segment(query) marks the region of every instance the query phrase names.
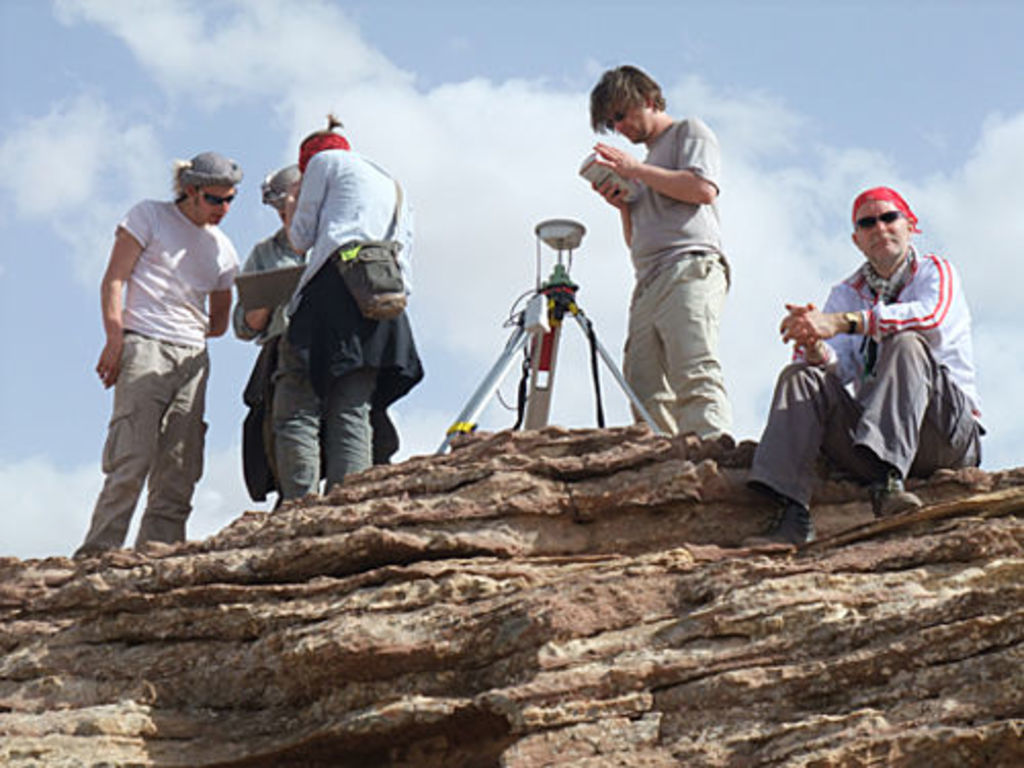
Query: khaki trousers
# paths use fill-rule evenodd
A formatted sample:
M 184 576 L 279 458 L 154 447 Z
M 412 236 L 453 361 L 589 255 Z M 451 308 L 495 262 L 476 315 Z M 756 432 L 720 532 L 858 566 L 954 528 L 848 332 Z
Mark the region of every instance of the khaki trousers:
M 148 496 L 135 547 L 149 541 L 171 542 L 184 541 L 186 521 L 191 511 L 193 490 L 202 474 L 206 425 L 203 419 L 209 364 L 206 350 L 159 341 L 129 332 L 125 336 L 121 367 L 114 391 L 114 404 L 101 464 L 106 478 L 94 509 L 90 529 L 76 555 L 122 547 L 144 482 L 148 482 Z
M 715 438 L 731 430 L 731 409 L 726 393 L 722 368 L 718 358 L 719 322 L 728 286 L 725 268 L 719 256 L 700 254 L 684 258 L 635 290 L 630 309 L 628 333 L 624 351 L 623 373 L 630 386 L 659 426 L 669 434 L 694 433 L 702 438 Z

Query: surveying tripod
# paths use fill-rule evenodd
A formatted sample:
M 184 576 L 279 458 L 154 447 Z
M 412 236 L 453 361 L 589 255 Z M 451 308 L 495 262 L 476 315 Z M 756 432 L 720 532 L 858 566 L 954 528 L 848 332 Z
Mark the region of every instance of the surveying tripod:
M 547 281 L 538 287 L 524 309 L 515 315 L 513 331 L 499 357 L 447 432 L 436 454 L 444 454 L 455 435 L 475 431 L 477 419 L 508 374 L 520 354 L 530 342 L 529 366 L 530 379 L 524 405 L 514 428 L 537 429 L 548 424 L 558 350 L 563 320 L 567 314 L 572 316 L 590 341 L 599 427 L 605 426 L 597 373 L 596 354 L 601 358 L 636 411 L 656 434 L 663 434 L 597 337 L 593 324 L 576 302 L 577 285 L 571 281 L 568 270 L 563 261 L 563 253 L 567 252 L 571 263 L 572 250 L 579 245 L 586 230 L 577 221 L 554 219 L 539 223 L 535 230 L 538 240 L 538 283 L 539 279 L 539 243 L 543 241 L 558 252 L 557 262 Z

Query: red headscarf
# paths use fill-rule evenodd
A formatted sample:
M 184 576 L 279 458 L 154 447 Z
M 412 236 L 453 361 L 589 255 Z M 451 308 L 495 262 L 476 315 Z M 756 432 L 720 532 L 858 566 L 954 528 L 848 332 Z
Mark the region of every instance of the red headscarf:
M 886 187 L 876 187 L 862 192 L 855 200 L 853 204 L 852 216 L 855 225 L 857 210 L 865 203 L 871 201 L 887 201 L 893 203 L 896 207 L 907 219 L 911 226 L 911 232 L 921 232 L 917 227 L 918 219 L 904 199 L 893 189 Z
M 335 149 L 350 150 L 350 144 L 344 136 L 331 132 L 312 136 L 301 144 L 298 164 L 300 172 L 304 173 L 311 158 L 318 153 L 325 150 Z

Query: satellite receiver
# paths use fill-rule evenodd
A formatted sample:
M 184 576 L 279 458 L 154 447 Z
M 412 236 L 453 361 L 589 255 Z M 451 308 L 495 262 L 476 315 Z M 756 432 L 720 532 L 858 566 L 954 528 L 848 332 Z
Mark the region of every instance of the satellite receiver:
M 571 251 L 578 248 L 586 231 L 584 226 L 578 222 L 567 219 L 550 219 L 541 222 L 535 226 L 535 233 L 546 245 L 559 252 L 559 258 L 563 251 Z

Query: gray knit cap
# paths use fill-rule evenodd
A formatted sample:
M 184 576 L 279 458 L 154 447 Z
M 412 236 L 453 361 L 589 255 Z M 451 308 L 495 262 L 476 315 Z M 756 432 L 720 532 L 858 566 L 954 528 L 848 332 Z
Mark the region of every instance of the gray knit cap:
M 297 164 L 293 164 L 285 167 L 267 176 L 262 183 L 261 187 L 262 195 L 262 202 L 275 208 L 283 206 L 290 187 L 302 177 Z
M 204 152 L 192 158 L 180 171 L 179 180 L 182 185 L 202 187 L 207 186 L 234 186 L 241 182 L 243 175 L 241 168 L 235 161 L 214 152 Z

